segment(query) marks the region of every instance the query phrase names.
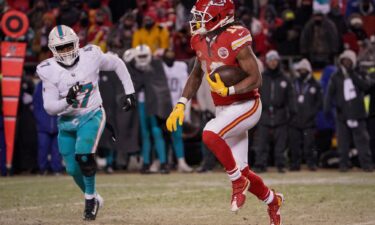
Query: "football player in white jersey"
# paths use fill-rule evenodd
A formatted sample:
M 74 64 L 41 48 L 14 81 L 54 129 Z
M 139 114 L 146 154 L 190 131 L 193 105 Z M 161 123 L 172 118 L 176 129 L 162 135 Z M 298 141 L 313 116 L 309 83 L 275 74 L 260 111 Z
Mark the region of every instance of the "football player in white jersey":
M 59 133 L 58 138 L 59 150 L 65 162 L 67 173 L 73 177 L 75 182 L 83 192 L 85 197 L 85 201 L 84 220 L 95 220 L 97 214 L 99 209 L 103 204 L 103 199 L 97 193 L 95 189 L 95 181 L 96 165 L 95 154 L 97 145 L 105 125 L 105 113 L 101 105 L 102 101 L 98 86 L 99 75 L 99 71 L 115 71 L 122 83 L 126 94 L 122 108 L 125 110 L 135 107 L 134 89 L 132 81 L 125 65 L 121 59 L 112 54 L 104 54 L 97 46 L 89 45 L 79 49 L 79 39 L 75 32 L 69 27 L 64 25 L 58 25 L 50 32 L 49 36 L 48 45 L 54 56 L 42 62 L 37 67 L 37 74 L 42 79 L 44 108 L 50 115 L 59 115 L 58 124 Z

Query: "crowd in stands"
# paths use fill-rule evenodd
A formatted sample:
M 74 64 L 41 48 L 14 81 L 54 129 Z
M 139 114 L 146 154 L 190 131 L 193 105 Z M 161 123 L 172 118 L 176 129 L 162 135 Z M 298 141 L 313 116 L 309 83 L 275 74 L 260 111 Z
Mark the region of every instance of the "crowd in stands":
M 43 113 L 41 98 L 41 86 L 35 75 L 35 65 L 52 55 L 48 48 L 48 34 L 55 25 L 62 24 L 72 27 L 79 37 L 81 46 L 92 44 L 100 46 L 103 52 L 111 52 L 123 59 L 130 71 L 138 94 L 138 110 L 128 113 L 115 109 L 119 97 L 115 77 L 107 73 L 101 74 L 101 87 L 106 110 L 114 131 L 105 132 L 98 150 L 100 156 L 106 158 L 102 163 L 109 174 L 114 169 L 130 169 L 134 166 L 143 173 L 158 172 L 166 173 L 175 166 L 180 172 L 192 172 L 191 166 L 199 166 L 197 172 L 206 172 L 216 168 L 215 158 L 200 141 L 200 133 L 206 122 L 215 115 L 204 83 L 192 101 L 189 114 L 183 130 L 177 137 L 167 133 L 164 126 L 166 117 L 174 104 L 173 92 L 181 91 L 195 53 L 190 46 L 190 12 L 195 0 L 25 0 L 0 0 L 0 12 L 2 16 L 7 10 L 15 9 L 26 13 L 31 25 L 23 40 L 28 43 L 17 125 L 16 146 L 13 163 L 15 172 L 32 171 L 44 174 L 48 172 L 61 173 L 63 166 L 56 145 L 56 118 Z M 304 161 L 310 171 L 314 171 L 321 167 L 337 167 L 344 173 L 355 165 L 367 172 L 372 172 L 375 161 L 375 0 L 233 0 L 236 5 L 236 19 L 250 30 L 253 38 L 253 50 L 262 63 L 263 86 L 260 90 L 263 107 L 262 117 L 257 127 L 249 133 L 250 164 L 258 172 L 266 172 L 269 165 L 274 165 L 281 174 L 288 170 L 299 171 Z M 110 140 L 114 133 L 118 136 L 115 144 Z M 1 41 L 10 39 L 0 33 Z M 4 137 L 0 137 L 0 145 L 4 146 Z M 172 77 L 175 72 L 182 75 L 178 78 Z

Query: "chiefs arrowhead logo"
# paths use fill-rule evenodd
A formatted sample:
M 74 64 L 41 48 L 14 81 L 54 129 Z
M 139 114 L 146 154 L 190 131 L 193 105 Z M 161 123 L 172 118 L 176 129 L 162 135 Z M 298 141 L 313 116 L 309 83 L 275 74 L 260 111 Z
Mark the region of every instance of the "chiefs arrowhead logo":
M 218 50 L 218 54 L 220 58 L 224 59 L 228 57 L 229 56 L 229 52 L 227 48 L 223 47 L 220 47 Z

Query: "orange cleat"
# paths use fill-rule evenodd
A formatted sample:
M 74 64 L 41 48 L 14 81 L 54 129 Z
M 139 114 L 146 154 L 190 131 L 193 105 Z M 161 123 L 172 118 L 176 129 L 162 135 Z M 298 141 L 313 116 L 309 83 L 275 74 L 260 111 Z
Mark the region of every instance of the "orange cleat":
M 274 202 L 276 203 L 272 203 L 268 205 L 268 212 L 270 219 L 270 225 L 282 225 L 280 210 L 281 207 L 284 201 L 284 197 L 281 193 L 277 193 L 272 190 L 274 193 L 274 197 L 278 200 Z
M 232 182 L 232 192 L 231 207 L 231 211 L 233 212 L 237 212 L 245 203 L 247 190 L 248 190 L 250 186 L 250 182 L 246 177 L 242 176 L 237 180 Z

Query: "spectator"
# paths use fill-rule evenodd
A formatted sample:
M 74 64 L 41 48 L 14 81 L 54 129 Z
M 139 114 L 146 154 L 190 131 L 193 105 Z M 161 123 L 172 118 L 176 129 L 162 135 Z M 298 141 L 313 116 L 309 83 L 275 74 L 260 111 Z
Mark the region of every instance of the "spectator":
M 154 18 L 148 15 L 145 15 L 143 19 L 143 26 L 137 30 L 135 32 L 133 37 L 132 46 L 134 48 L 137 46 L 142 45 L 146 45 L 150 47 L 153 54 L 157 53 L 157 51 L 163 51 L 169 47 L 169 33 L 167 29 L 163 28 L 156 23 Z
M 362 74 L 358 74 L 355 69 L 356 65 L 356 56 L 354 52 L 350 50 L 346 50 L 339 56 L 339 66 L 338 70 L 331 78 L 329 84 L 327 93 L 325 97 L 324 108 L 324 112 L 329 112 L 332 102 L 334 101 L 337 115 L 336 122 L 336 127 L 338 139 L 338 147 L 340 155 L 340 172 L 346 172 L 349 168 L 349 153 L 351 141 L 351 137 L 353 137 L 354 146 L 355 146 L 359 153 L 359 159 L 362 169 L 367 172 L 371 172 L 373 170 L 369 146 L 369 136 L 366 127 L 366 119 L 367 117 L 364 104 L 364 92 L 369 90 L 370 84 L 363 79 Z
M 315 118 L 322 105 L 322 96 L 321 89 L 319 84 L 312 75 L 312 67 L 307 59 L 303 59 L 295 65 L 296 74 L 297 78 L 294 80 L 293 85 L 295 93 L 296 112 L 291 119 L 289 129 L 289 146 L 291 154 L 290 167 L 290 171 L 299 171 L 302 158 L 301 154 L 303 151 L 304 158 L 310 171 L 316 171 L 316 157 L 314 153 L 315 141 L 314 139 L 316 130 L 315 123 Z
M 35 38 L 33 39 L 32 48 L 33 51 L 37 57 L 38 62 L 40 62 L 50 57 L 51 55 L 50 51 L 48 47 L 48 35 L 55 25 L 55 18 L 53 14 L 51 13 L 45 13 L 43 16 L 42 23 L 42 27 L 36 30 L 35 34 Z
M 150 158 L 151 148 L 151 143 L 150 136 L 152 136 L 154 145 L 157 152 L 160 163 L 160 168 L 156 168 L 154 172 L 158 171 L 162 173 L 169 173 L 166 155 L 165 142 L 161 128 L 163 126 L 164 122 L 172 108 L 171 98 L 166 77 L 163 68 L 161 61 L 153 58 L 151 54 L 151 49 L 145 45 L 141 45 L 132 50 L 134 53 L 134 60 L 127 66 L 131 75 L 132 73 L 135 89 L 138 94 L 138 106 L 142 139 L 142 150 L 143 162 L 144 164 L 141 171 L 143 173 L 149 173 L 151 160 Z
M 43 19 L 45 14 L 48 10 L 48 2 L 45 0 L 38 0 L 34 2 L 34 6 L 32 9 L 28 14 L 29 21 L 30 25 L 36 32 L 43 27 Z
M 58 149 L 57 136 L 58 136 L 57 123 L 57 116 L 50 116 L 45 110 L 43 106 L 42 86 L 42 82 L 39 82 L 36 87 L 33 97 L 33 111 L 36 122 L 37 129 L 38 133 L 38 162 L 39 170 L 40 174 L 45 175 L 50 169 L 56 175 L 62 172 L 63 167 L 62 163 L 62 159 Z M 50 162 L 48 159 L 50 155 Z
M 134 32 L 136 28 L 136 24 L 134 15 L 130 12 L 124 15 L 119 21 L 117 25 L 112 28 L 108 36 L 107 44 L 110 50 L 121 56 L 123 55 L 125 51 L 131 48 L 132 48 L 132 39 Z
M 278 27 L 274 33 L 273 38 L 274 42 L 277 43 L 277 49 L 279 53 L 283 56 L 295 56 L 299 54 L 299 43 L 301 30 L 299 26 L 296 24 L 294 12 L 288 10 L 283 12 L 283 19 L 284 23 L 279 27 Z
M 274 42 L 272 38 L 276 29 L 280 27 L 282 25 L 282 21 L 281 18 L 279 18 L 275 9 L 272 5 L 267 5 L 265 11 L 264 15 L 263 17 L 262 15 L 260 20 L 264 29 L 264 30 L 266 37 L 267 40 L 269 44 L 269 48 L 266 50 L 273 49 L 276 47 L 276 43 Z
M 375 12 L 375 1 L 373 0 L 348 0 L 347 4 L 346 13 L 345 12 L 346 17 L 350 17 L 353 13 L 358 13 L 362 15 L 363 16 L 371 15 L 372 13 L 374 16 Z
M 36 172 L 38 168 L 37 157 L 38 153 L 37 142 L 37 132 L 36 125 L 34 117 L 32 110 L 33 105 L 32 104 L 34 89 L 35 86 L 32 79 L 30 75 L 26 75 L 22 77 L 21 86 L 18 109 L 17 121 L 16 130 L 15 141 L 12 166 L 14 173 L 24 172 L 25 171 L 32 172 Z
M 60 2 L 58 14 L 57 19 L 57 24 L 66 25 L 70 27 L 74 27 L 79 21 L 81 12 L 68 0 L 61 0 Z
M 99 46 L 103 52 L 106 52 L 107 50 L 106 42 L 108 33 L 109 33 L 109 26 L 105 24 L 105 15 L 103 11 L 101 10 L 96 10 L 95 18 L 95 22 L 94 23 L 90 25 L 88 32 L 88 42 L 95 45 Z
M 358 57 L 358 61 L 359 67 L 362 72 L 367 74 L 368 78 L 371 83 L 371 88 L 369 91 L 370 98 L 369 113 L 368 126 L 370 137 L 370 146 L 372 154 L 373 163 L 375 163 L 375 36 L 371 36 L 371 41 L 365 41 L 364 46 L 361 50 Z
M 317 156 L 318 160 L 322 154 L 327 151 L 331 150 L 332 140 L 334 135 L 335 127 L 335 115 L 333 112 L 333 108 L 332 106 L 328 113 L 324 114 L 323 109 L 321 109 L 317 116 L 316 125 L 317 123 L 317 131 L 316 144 L 318 152 Z M 320 85 L 323 92 L 323 97 L 327 94 L 328 83 L 332 74 L 336 72 L 336 66 L 330 65 L 324 68 L 322 74 L 320 81 Z
M 343 37 L 344 45 L 346 49 L 350 49 L 357 53 L 359 52 L 360 45 L 366 38 L 367 40 L 367 35 L 364 29 L 363 28 L 363 22 L 361 18 L 357 15 L 353 15 L 349 20 L 349 28 Z
M 316 11 L 312 17 L 305 26 L 302 31 L 300 42 L 300 48 L 301 54 L 310 60 L 314 67 L 321 68 L 328 64 L 332 63 L 334 55 L 338 52 L 338 49 L 340 45 L 340 41 L 337 35 L 337 30 L 333 22 L 324 15 Z
M 192 50 L 190 43 L 189 27 L 185 25 L 182 29 L 177 32 L 176 31 L 173 35 L 173 43 L 175 54 L 176 59 L 179 60 L 187 60 L 193 57 L 195 54 L 194 50 Z
M 345 18 L 342 13 L 339 1 L 332 1 L 331 3 L 331 7 L 330 11 L 327 15 L 327 16 L 335 25 L 337 30 L 338 36 L 338 37 L 342 37 L 347 31 L 347 24 Z M 342 44 L 341 46 L 340 44 L 339 49 L 342 50 L 343 48 Z
M 266 62 L 267 68 L 263 74 L 263 83 L 260 89 L 263 110 L 256 132 L 255 148 L 256 150 L 256 159 L 255 166 L 257 172 L 265 172 L 267 168 L 270 143 L 272 143 L 274 147 L 274 159 L 276 167 L 280 173 L 285 173 L 285 159 L 284 155 L 287 143 L 287 125 L 290 112 L 295 110 L 293 100 L 293 90 L 290 81 L 285 76 L 280 67 L 280 58 L 277 52 L 271 49 L 266 55 Z
M 186 63 L 181 61 L 176 61 L 175 54 L 172 49 L 168 49 L 164 52 L 163 59 L 163 64 L 164 72 L 166 76 L 171 97 L 172 105 L 176 105 L 179 99 L 182 94 L 183 89 L 188 78 L 188 68 Z M 179 172 L 193 172 L 192 168 L 188 166 L 185 160 L 185 156 L 183 138 L 182 139 L 183 130 L 182 126 L 177 125 L 177 130 L 171 133 L 172 141 L 172 146 L 178 161 L 178 166 L 177 168 Z
M 258 19 L 253 16 L 250 10 L 246 8 L 243 8 L 239 10 L 239 18 L 242 23 L 250 30 L 254 41 L 253 42 L 254 47 L 253 45 L 254 52 L 258 55 L 264 56 L 268 50 L 269 48 L 269 43 L 268 43 L 264 28 L 262 24 Z
M 313 10 L 313 0 L 300 0 L 296 12 L 296 20 L 299 26 L 304 27 L 306 23 L 310 20 Z

